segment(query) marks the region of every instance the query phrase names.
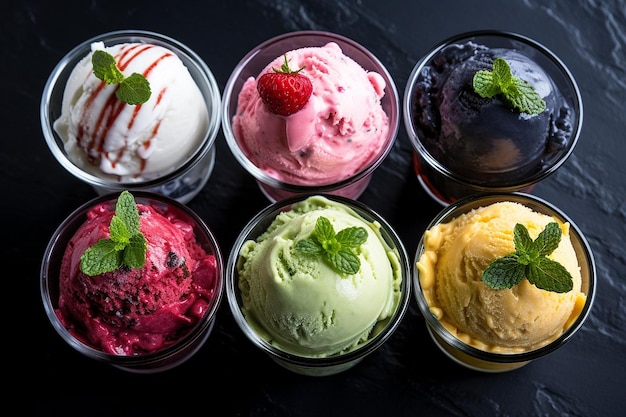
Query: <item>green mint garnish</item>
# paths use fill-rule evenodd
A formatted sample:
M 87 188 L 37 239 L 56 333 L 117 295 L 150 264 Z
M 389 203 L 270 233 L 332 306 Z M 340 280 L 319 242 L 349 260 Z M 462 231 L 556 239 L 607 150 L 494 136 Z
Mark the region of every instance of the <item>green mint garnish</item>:
M 337 272 L 348 274 L 354 274 L 358 272 L 360 268 L 360 260 L 354 251 L 356 249 L 367 240 L 367 231 L 361 227 L 350 227 L 342 230 L 336 234 L 332 225 L 327 218 L 320 216 L 317 221 L 313 232 L 309 238 L 298 241 L 295 246 L 296 251 L 304 254 L 315 255 L 323 255 Z
M 521 112 L 532 114 L 541 114 L 546 108 L 546 103 L 529 83 L 512 75 L 509 65 L 503 58 L 496 58 L 493 63 L 492 71 L 483 70 L 477 71 L 473 78 L 473 87 L 476 93 L 485 98 L 491 98 L 501 93 L 508 103 Z
M 511 288 L 519 283 L 525 277 L 538 288 L 559 293 L 569 292 L 573 287 L 572 276 L 564 266 L 553 260 L 546 257 L 558 247 L 562 232 L 560 228 L 556 222 L 551 222 L 545 228 L 534 241 L 533 241 L 524 225 L 517 223 L 514 229 L 514 238 L 515 252 L 493 261 L 483 272 L 482 281 L 492 288 L 497 289 Z
M 85 251 L 81 257 L 80 267 L 83 273 L 92 276 L 114 271 L 123 265 L 137 269 L 142 268 L 145 263 L 147 246 L 145 237 L 139 230 L 139 213 L 134 198 L 130 192 L 123 190 L 118 199 L 115 209 L 115 214 L 112 218 L 109 226 L 110 238 L 101 239 Z
M 121 101 L 131 105 L 142 104 L 146 102 L 150 97 L 151 93 L 150 85 L 147 79 L 141 74 L 134 73 L 127 77 L 119 70 L 113 56 L 102 50 L 95 50 L 92 56 L 93 73 L 98 78 L 104 81 L 108 84 L 119 84 L 119 88 L 116 91 L 116 97 Z

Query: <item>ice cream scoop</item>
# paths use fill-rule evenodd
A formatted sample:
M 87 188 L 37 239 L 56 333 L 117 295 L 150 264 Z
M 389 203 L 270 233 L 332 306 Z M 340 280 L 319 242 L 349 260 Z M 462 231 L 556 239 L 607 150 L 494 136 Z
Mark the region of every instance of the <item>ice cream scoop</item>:
M 324 193 L 356 198 L 365 190 L 374 171 L 390 151 L 396 137 L 399 120 L 397 94 L 393 80 L 385 68 L 371 52 L 353 41 L 336 34 L 316 31 L 300 31 L 281 35 L 262 43 L 247 54 L 234 69 L 225 87 L 222 116 L 222 124 L 227 142 L 234 156 L 256 179 L 263 192 L 273 201 L 297 195 Z M 310 93 L 298 95 L 298 111 L 286 113 L 275 110 L 297 103 L 290 103 L 278 107 L 262 97 L 258 88 L 265 94 L 270 90 L 258 82 L 281 70 L 286 61 L 290 70 L 310 81 Z M 293 97 L 295 90 L 288 94 L 282 93 L 277 96 Z M 303 106 L 301 100 L 308 96 Z
M 195 240 L 192 227 L 171 212 L 161 212 L 157 207 L 142 205 L 138 206 L 141 230 L 147 242 L 146 264 L 140 269 L 123 267 L 101 274 L 90 276 L 81 271 L 81 258 L 85 251 L 101 239 L 110 237 L 109 226 L 115 213 L 110 204 L 104 203 L 87 212 L 87 220 L 70 241 L 61 266 L 59 285 L 60 289 L 59 312 L 68 326 L 78 333 L 85 332 L 85 341 L 108 353 L 124 355 L 133 355 L 153 352 L 173 343 L 195 325 L 205 312 L 215 296 L 216 265 L 214 256 L 207 254 Z
M 189 358 L 208 338 L 221 297 L 223 267 L 219 248 L 210 232 L 199 218 L 187 208 L 164 196 L 138 192 L 136 207 L 136 231 L 132 232 L 134 226 L 127 213 L 120 213 L 120 205 L 128 207 L 127 200 L 120 202 L 125 192 L 118 197 L 104 196 L 89 202 L 78 209 L 59 227 L 48 246 L 42 267 L 42 296 L 50 318 L 58 332 L 79 351 L 89 356 L 134 372 L 154 372 L 170 368 Z
M 533 211 L 528 207 L 512 202 L 502 202 L 479 208 L 460 216 L 449 223 L 437 225 L 426 232 L 424 253 L 418 263 L 422 289 L 431 307 L 448 326 L 456 327 L 457 334 L 486 349 L 521 351 L 530 350 L 547 343 L 559 336 L 578 314 L 585 303 L 585 295 L 581 291 L 580 269 L 569 235 L 569 224 L 562 224 L 563 238 L 550 258 L 564 265 L 573 277 L 574 289 L 564 294 L 539 289 L 526 279 L 522 280 L 518 286 L 510 289 L 493 289 L 482 281 L 482 273 L 492 261 L 515 251 L 513 240 L 514 227 L 518 222 L 527 228 L 531 237 L 535 238 L 553 218 Z
M 91 52 L 81 60 L 72 72 L 66 84 L 61 116 L 53 126 L 65 141 L 65 148 L 70 158 L 80 167 L 96 175 L 112 176 L 123 182 L 133 182 L 150 180 L 166 174 L 182 164 L 197 150 L 204 139 L 208 128 L 208 111 L 201 92 L 185 66 L 175 53 L 161 46 L 144 43 L 127 43 L 104 47 L 104 42 L 94 42 L 91 46 Z M 113 56 L 121 72 L 127 77 L 134 73 L 144 75 L 150 84 L 151 96 L 146 103 L 133 105 L 122 102 L 115 95 L 117 84 L 108 84 L 94 75 L 91 56 L 95 50 L 103 50 Z
M 518 52 L 502 48 L 491 49 L 468 43 L 457 46 L 458 52 L 446 51 L 451 57 L 449 67 L 444 66 L 441 71 L 443 75 L 433 85 L 416 90 L 425 95 L 427 91 L 441 91 L 433 97 L 433 107 L 419 114 L 439 113 L 439 125 L 424 123 L 422 127 L 436 133 L 426 137 L 434 142 L 427 147 L 439 161 L 461 175 L 488 183 L 493 180 L 501 181 L 515 171 L 513 179 L 526 174 L 528 169 L 541 169 L 541 159 L 547 153 L 562 150 L 571 134 L 571 111 L 562 100 L 556 87 L 544 70 L 528 57 Z M 510 65 L 511 74 L 531 84 L 547 105 L 547 109 L 539 114 L 529 114 L 513 109 L 505 100 L 483 98 L 473 92 L 472 81 L 477 71 L 491 71 L 495 57 L 503 59 Z M 455 62 L 463 52 L 468 56 L 460 63 Z M 421 95 L 417 100 L 422 101 Z
M 389 119 L 380 102 L 385 93 L 386 83 L 380 74 L 366 71 L 356 62 L 344 54 L 337 43 L 331 42 L 321 47 L 310 47 L 284 52 L 291 67 L 303 69 L 299 72 L 310 79 L 313 86 L 313 93 L 306 106 L 295 114 L 285 117 L 273 114 L 262 102 L 257 89 L 257 78 L 250 78 L 245 82 L 239 95 L 238 109 L 233 119 L 233 131 L 246 155 L 261 169 L 280 180 L 299 185 L 323 185 L 343 180 L 353 175 L 369 163 L 382 151 L 388 136 Z M 276 68 L 280 68 L 283 57 L 279 56 L 269 63 L 260 75 L 271 72 Z
M 229 257 L 229 301 L 240 326 L 253 341 L 265 350 L 284 367 L 306 374 L 321 374 L 336 373 L 351 366 L 382 343 L 397 324 L 406 306 L 406 269 L 402 246 L 387 225 L 369 211 L 350 200 L 315 195 L 304 198 L 287 199 L 259 214 L 242 233 Z M 358 244 L 349 244 L 360 232 L 362 237 Z M 349 263 L 354 269 L 341 269 L 338 264 Z M 340 248 L 350 251 L 351 255 L 339 252 Z M 317 250 L 311 251 L 312 242 L 316 242 Z
M 398 301 L 401 278 L 398 262 L 398 254 L 385 243 L 378 231 L 379 225 L 365 221 L 346 207 L 319 197 L 309 199 L 293 206 L 292 210 L 280 214 L 265 234 L 244 244 L 240 251 L 239 282 L 246 316 L 259 324 L 270 340 L 287 351 L 306 356 L 328 356 L 354 349 L 368 340 L 375 325 L 391 316 Z M 363 227 L 368 233 L 367 241 L 358 249 L 361 265 L 357 273 L 348 275 L 336 272 L 330 263 L 322 257 L 298 253 L 294 246 L 298 241 L 310 237 L 320 216 L 327 218 L 337 232 L 350 227 Z
M 441 43 L 417 63 L 409 79 L 404 100 L 405 124 L 415 151 L 415 169 L 420 181 L 428 193 L 444 204 L 473 193 L 484 192 L 530 190 L 534 184 L 556 170 L 570 155 L 578 139 L 582 122 L 582 105 L 579 90 L 567 67 L 551 52 L 536 42 L 520 35 L 494 31 L 486 31 L 458 35 Z M 477 72 L 492 71 L 496 60 L 505 62 L 511 77 L 523 83 L 545 103 L 545 109 L 537 113 L 515 107 L 503 92 L 486 97 L 476 90 L 474 79 Z M 504 89 L 510 94 L 514 89 Z
M 514 194 L 510 196 L 474 198 L 461 200 L 432 223 L 424 234 L 419 246 L 416 261 L 417 295 L 424 314 L 431 325 L 436 321 L 436 336 L 456 339 L 456 344 L 471 348 L 472 355 L 481 350 L 491 362 L 516 363 L 544 354 L 556 348 L 579 327 L 589 308 L 593 295 L 593 261 L 584 240 L 570 221 L 545 203 L 522 194 Z M 559 292 L 539 287 L 527 270 L 517 283 L 503 288 L 493 287 L 484 276 L 486 269 L 495 261 L 523 250 L 517 240 L 522 226 L 528 232 L 530 242 L 535 240 L 552 222 L 561 232 L 560 240 L 545 258 L 562 266 L 571 277 L 571 290 Z
M 217 82 L 204 61 L 186 46 L 167 36 L 145 31 L 117 31 L 103 34 L 84 41 L 66 54 L 52 71 L 45 85 L 41 101 L 41 120 L 43 133 L 50 150 L 63 167 L 79 179 L 91 185 L 100 195 L 127 190 L 138 190 L 161 193 L 185 203 L 194 198 L 206 183 L 213 169 L 215 158 L 214 142 L 220 125 L 220 106 L 221 98 Z M 147 101 L 130 99 L 121 92 L 148 92 Z M 130 81 L 144 78 L 147 82 L 147 88 L 141 87 Z M 98 58 L 104 55 L 111 58 L 110 64 Z

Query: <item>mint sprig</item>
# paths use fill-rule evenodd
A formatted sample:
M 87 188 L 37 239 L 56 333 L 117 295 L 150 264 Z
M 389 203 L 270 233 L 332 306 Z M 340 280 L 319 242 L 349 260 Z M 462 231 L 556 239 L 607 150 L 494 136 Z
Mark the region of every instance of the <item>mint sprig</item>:
M 139 213 L 134 198 L 131 193 L 125 190 L 119 195 L 115 210 L 115 214 L 112 218 L 109 226 L 110 238 L 103 238 L 87 249 L 81 257 L 80 268 L 83 273 L 92 276 L 114 271 L 123 265 L 137 269 L 142 268 L 145 263 L 147 246 L 145 236 L 140 232 L 139 223 Z
M 316 224 L 313 232 L 309 238 L 298 241 L 295 246 L 295 250 L 303 254 L 314 255 L 322 255 L 338 273 L 353 274 L 358 272 L 360 268 L 360 260 L 355 253 L 356 249 L 367 240 L 367 231 L 362 227 L 350 227 L 342 230 L 335 234 L 334 228 L 330 222 L 326 217 L 321 216 L 316 220 Z
M 561 229 L 556 222 L 550 222 L 533 242 L 525 225 L 517 223 L 514 228 L 514 238 L 515 252 L 495 260 L 483 271 L 482 280 L 493 289 L 500 289 L 511 288 L 519 283 L 525 276 L 530 283 L 543 290 L 561 293 L 569 292 L 573 287 L 573 278 L 567 269 L 557 261 L 547 258 L 558 246 L 562 233 Z
M 500 93 L 508 103 L 521 112 L 532 114 L 541 114 L 546 108 L 546 103 L 534 89 L 532 85 L 526 81 L 512 75 L 509 65 L 505 59 L 501 58 L 496 58 L 493 63 L 492 67 L 492 71 L 482 70 L 475 72 L 473 79 L 473 87 L 476 93 L 485 98 L 492 98 Z
M 115 59 L 112 55 L 102 50 L 95 50 L 92 56 L 93 73 L 96 77 L 104 81 L 108 84 L 119 84 L 119 88 L 116 91 L 116 97 L 121 101 L 131 105 L 142 104 L 150 99 L 151 91 L 149 82 L 142 74 L 134 73 L 127 77 L 118 69 Z

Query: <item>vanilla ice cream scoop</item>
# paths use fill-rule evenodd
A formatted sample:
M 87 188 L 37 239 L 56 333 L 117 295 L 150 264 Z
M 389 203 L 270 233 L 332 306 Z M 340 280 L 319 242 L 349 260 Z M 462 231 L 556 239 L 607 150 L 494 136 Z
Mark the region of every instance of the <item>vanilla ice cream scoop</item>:
M 70 75 L 64 92 L 61 117 L 54 122 L 54 128 L 63 140 L 66 152 L 74 164 L 93 175 L 122 182 L 138 182 L 156 179 L 173 171 L 187 161 L 201 145 L 208 134 L 209 116 L 206 102 L 188 70 L 177 55 L 166 47 L 145 43 L 123 43 L 107 47 L 101 42 L 94 42 L 91 46 L 92 51 L 79 62 Z M 147 102 L 137 105 L 129 105 L 117 99 L 115 95 L 117 84 L 108 85 L 94 75 L 91 59 L 94 50 L 104 50 L 114 57 L 120 71 L 127 77 L 134 73 L 144 75 L 150 84 L 151 96 Z
M 581 273 L 576 254 L 569 235 L 569 224 L 561 222 L 550 216 L 536 212 L 517 202 L 499 202 L 472 210 L 446 223 L 440 223 L 427 230 L 424 239 L 424 251 L 417 263 L 420 285 L 431 312 L 451 333 L 466 343 L 483 350 L 507 353 L 525 352 L 545 345 L 559 337 L 579 315 L 585 303 L 586 296 L 581 290 Z M 562 230 L 562 236 L 558 246 L 548 257 L 564 266 L 573 278 L 573 289 L 565 294 L 538 289 L 525 278 L 518 284 L 509 289 L 493 289 L 482 281 L 482 273 L 492 261 L 515 251 L 513 231 L 517 222 L 526 227 L 531 238 L 535 240 L 547 224 L 556 221 Z
M 328 357 L 358 348 L 376 336 L 397 310 L 401 294 L 402 273 L 397 249 L 390 248 L 380 234 L 380 223 L 367 221 L 346 205 L 315 195 L 293 205 L 291 210 L 280 213 L 264 233 L 255 240 L 248 240 L 242 245 L 237 266 L 244 313 L 247 321 L 268 342 L 289 353 L 309 357 Z M 312 237 L 318 218 L 323 217 L 329 220 L 336 232 L 353 227 L 366 229 L 367 239 L 356 252 L 361 266 L 355 274 L 340 274 L 321 256 L 299 253 L 294 247 L 299 241 Z

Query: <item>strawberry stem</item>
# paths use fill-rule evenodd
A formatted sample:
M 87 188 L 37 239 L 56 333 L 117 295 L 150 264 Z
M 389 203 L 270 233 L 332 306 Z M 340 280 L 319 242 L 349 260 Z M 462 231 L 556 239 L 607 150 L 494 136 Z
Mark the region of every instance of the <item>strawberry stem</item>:
M 281 69 L 273 68 L 274 71 L 278 73 L 293 74 L 297 73 L 301 71 L 306 67 L 304 66 L 303 66 L 298 69 L 294 71 L 290 69 L 286 53 L 284 55 L 284 61 L 280 68 Z

